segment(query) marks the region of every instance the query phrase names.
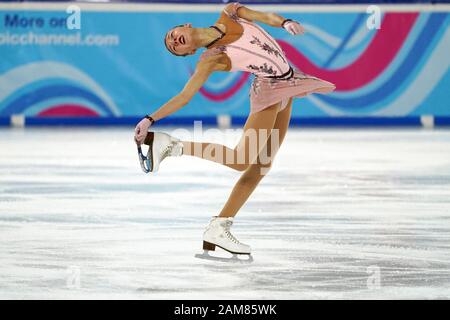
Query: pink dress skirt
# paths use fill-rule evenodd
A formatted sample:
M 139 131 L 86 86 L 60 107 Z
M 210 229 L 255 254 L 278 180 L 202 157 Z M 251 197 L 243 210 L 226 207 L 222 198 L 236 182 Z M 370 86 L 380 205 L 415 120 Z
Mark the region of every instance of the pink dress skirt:
M 312 93 L 328 93 L 332 91 L 337 87 L 332 83 L 304 73 L 297 69 L 293 68 L 293 75 L 289 80 L 282 79 L 259 77 L 255 77 L 251 85 L 250 92 L 250 114 L 260 111 L 273 105 L 281 101 L 280 111 L 286 107 L 291 97 L 295 97 L 300 98 Z

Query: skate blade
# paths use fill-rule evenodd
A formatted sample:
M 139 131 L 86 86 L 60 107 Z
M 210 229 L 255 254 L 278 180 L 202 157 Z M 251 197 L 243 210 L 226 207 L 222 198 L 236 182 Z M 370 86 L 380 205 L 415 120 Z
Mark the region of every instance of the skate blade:
M 251 263 L 253 262 L 253 258 L 250 254 L 242 255 L 234 254 L 233 253 L 231 257 L 220 257 L 212 256 L 210 255 L 208 250 L 204 250 L 203 254 L 197 254 L 193 257 L 206 260 L 223 262 L 234 263 Z M 247 257 L 246 259 L 242 259 L 238 257 L 241 256 Z

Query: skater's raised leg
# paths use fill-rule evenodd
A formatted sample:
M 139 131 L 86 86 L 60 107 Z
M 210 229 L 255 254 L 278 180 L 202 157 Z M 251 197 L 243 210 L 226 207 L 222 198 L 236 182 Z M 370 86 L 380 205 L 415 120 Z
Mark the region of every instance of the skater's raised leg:
M 276 120 L 279 107 L 278 103 L 259 112 L 250 115 L 244 127 L 243 134 L 239 142 L 236 147 L 232 149 L 220 144 L 208 143 L 201 143 L 185 141 L 181 141 L 165 133 L 153 132 L 148 133 L 143 143 L 150 147 L 147 156 L 150 160 L 150 172 L 155 172 L 159 169 L 159 164 L 168 156 L 190 155 L 218 163 L 239 171 L 245 171 L 255 162 L 258 155 L 265 146 L 268 139 L 271 133 Z
M 243 134 L 239 142 L 236 147 L 232 149 L 220 144 L 212 143 L 206 143 L 183 141 L 183 155 L 188 155 L 215 162 L 239 171 L 244 171 L 248 169 L 251 163 L 254 163 L 260 151 L 264 148 L 274 126 L 279 108 L 278 103 L 261 111 L 250 115 L 247 120 L 243 130 Z

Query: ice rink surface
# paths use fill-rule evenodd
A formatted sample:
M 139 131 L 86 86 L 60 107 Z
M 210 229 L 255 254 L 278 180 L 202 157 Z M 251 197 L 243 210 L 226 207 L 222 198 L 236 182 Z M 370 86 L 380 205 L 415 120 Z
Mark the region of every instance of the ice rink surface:
M 145 174 L 140 171 L 131 128 L 104 128 L 0 129 L 0 298 L 21 299 L 135 298 L 146 299 L 412 299 L 450 299 L 450 131 L 417 129 L 290 129 L 272 169 L 237 217 L 232 230 L 239 240 L 253 246 L 252 262 L 216 259 L 198 259 L 193 256 L 202 253 L 202 233 L 211 216 L 219 212 L 240 174 L 216 164 L 189 157 L 165 159 L 157 175 Z M 230 146 L 239 139 L 239 131 L 209 139 L 219 143 L 227 137 Z M 219 251 L 214 256 L 226 258 L 230 255 Z M 171 128 L 156 128 L 170 133 Z

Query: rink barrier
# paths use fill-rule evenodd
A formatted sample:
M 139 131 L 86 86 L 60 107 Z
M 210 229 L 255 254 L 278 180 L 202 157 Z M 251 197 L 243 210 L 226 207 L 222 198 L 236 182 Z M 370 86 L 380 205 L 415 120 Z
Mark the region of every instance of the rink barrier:
M 437 126 L 450 126 L 450 117 L 434 117 L 434 125 Z
M 293 117 L 290 121 L 290 126 L 307 127 L 350 127 L 354 126 L 381 127 L 391 126 L 402 127 L 423 127 L 428 128 L 450 126 L 450 117 L 444 116 L 433 116 L 428 115 L 419 117 L 412 116 L 410 117 L 309 117 Z M 18 115 L 8 117 L 0 117 L 0 126 L 9 127 L 61 126 L 135 126 L 143 117 L 40 117 L 26 117 Z M 203 125 L 225 128 L 231 126 L 243 126 L 248 118 L 244 117 L 213 116 L 207 117 L 202 117 L 168 117 L 157 122 L 158 125 L 167 126 L 190 126 L 196 121 L 202 121 Z

